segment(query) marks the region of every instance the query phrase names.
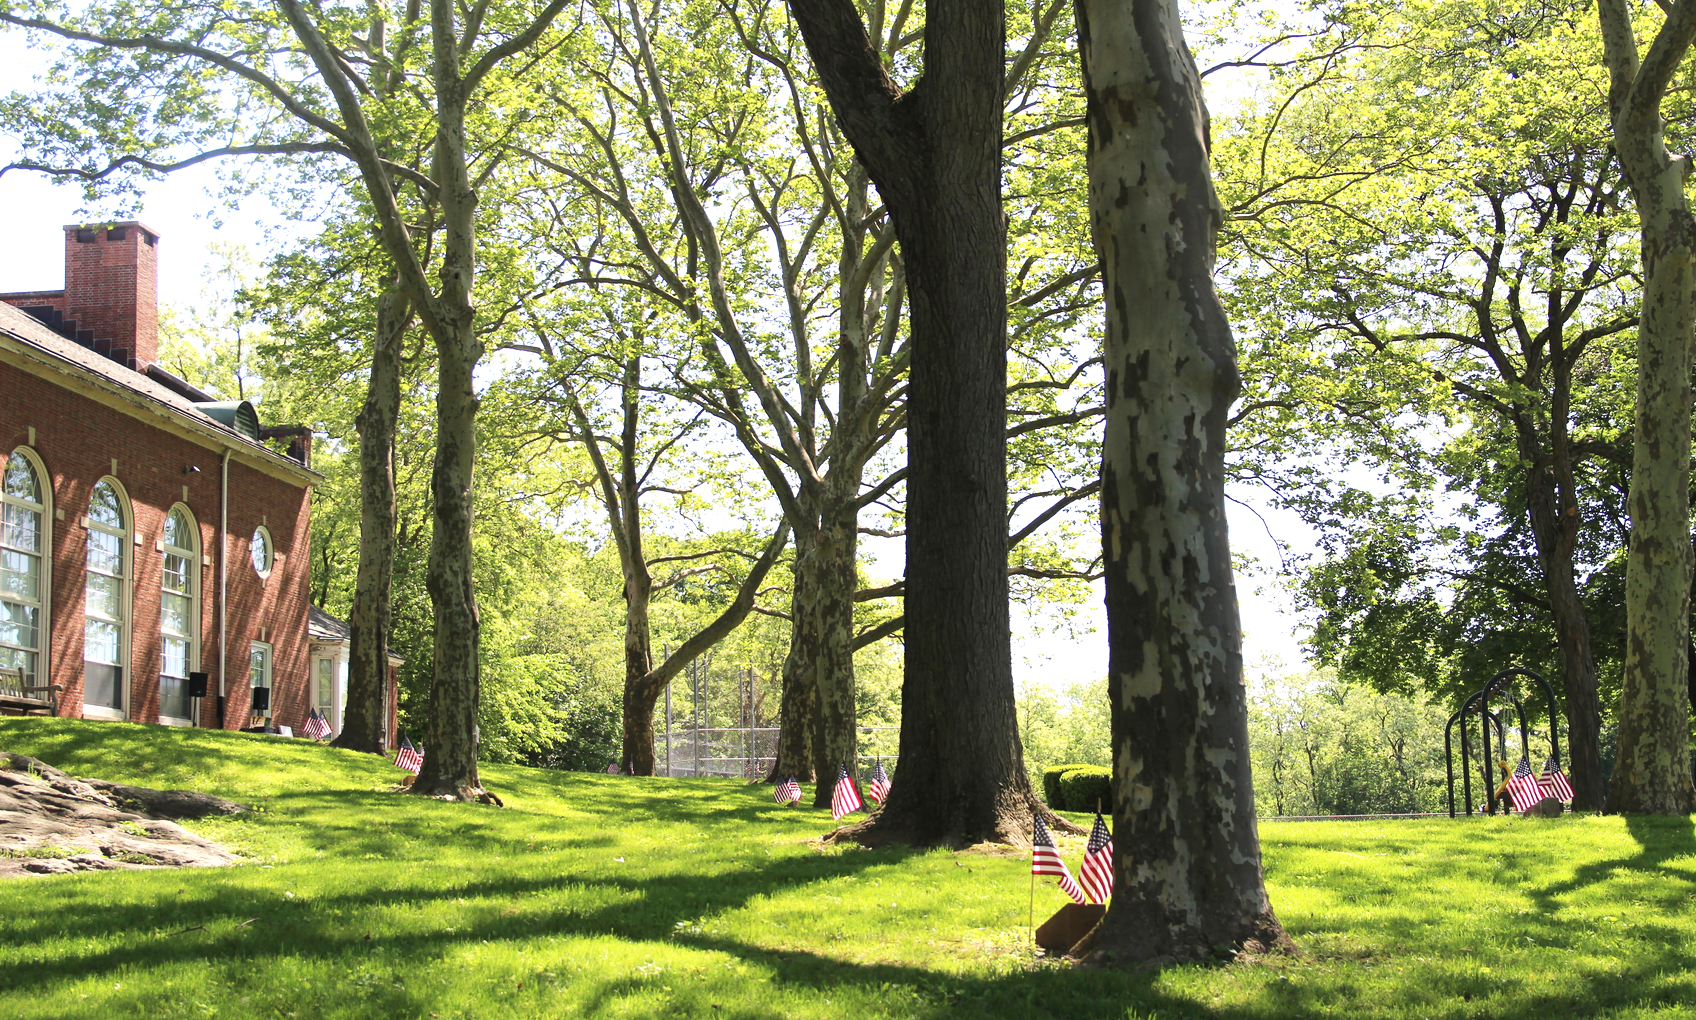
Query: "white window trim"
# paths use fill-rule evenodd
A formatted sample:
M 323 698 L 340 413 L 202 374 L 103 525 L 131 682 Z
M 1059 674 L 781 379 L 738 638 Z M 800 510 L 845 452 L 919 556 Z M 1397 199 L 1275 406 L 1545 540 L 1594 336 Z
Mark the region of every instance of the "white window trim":
M 274 645 L 268 642 L 250 641 L 250 648 L 248 672 L 248 680 L 250 689 L 262 686 L 270 690 L 271 701 L 264 713 L 268 726 L 275 717 L 278 707 L 275 701 L 276 693 L 274 681 Z M 261 648 L 265 650 L 263 677 L 263 684 L 252 684 L 252 651 Z M 249 719 L 254 714 L 250 706 Z
M 266 526 L 262 525 L 257 527 L 250 538 L 249 555 L 249 563 L 262 579 L 268 579 L 274 570 L 276 563 L 276 553 L 274 539 Z M 266 566 L 262 571 L 252 561 L 252 539 L 263 537 L 266 559 Z
M 133 623 L 134 567 L 133 549 L 135 530 L 133 503 L 122 483 L 113 476 L 104 476 L 95 483 L 109 483 L 118 495 L 124 526 L 119 535 L 121 589 L 118 652 L 123 710 L 83 703 L 84 718 L 122 721 L 130 718 L 133 705 L 133 666 L 130 655 Z M 83 520 L 86 531 L 114 532 L 109 526 L 98 524 L 85 514 Z M 87 572 L 87 547 L 84 542 L 84 568 Z M 82 616 L 87 619 L 86 597 Z M 86 666 L 84 694 L 86 700 Z
M 38 585 L 37 649 L 37 675 L 27 681 L 32 684 L 51 684 L 51 649 L 52 603 L 53 525 L 55 520 L 53 506 L 53 490 L 51 478 L 39 456 L 29 446 L 20 446 L 9 454 L 21 455 L 35 472 L 41 503 L 40 551 L 36 554 L 40 561 Z M 5 495 L 0 486 L 0 501 L 17 503 L 28 507 L 27 503 Z
M 337 644 L 311 644 L 310 652 L 312 662 L 311 675 L 310 708 L 322 708 L 322 691 L 318 668 L 319 660 L 328 660 L 332 663 L 331 672 L 331 700 L 328 712 L 328 720 L 332 729 L 332 739 L 341 733 L 345 712 L 345 693 L 349 664 L 348 660 L 349 650 L 345 643 Z
M 161 677 L 163 677 L 163 643 L 166 638 L 163 625 L 164 597 L 167 593 L 178 594 L 164 587 L 165 555 L 182 554 L 186 560 L 189 609 L 189 632 L 185 637 L 187 647 L 184 674 L 199 670 L 201 596 L 200 525 L 191 510 L 184 503 L 176 503 L 167 512 L 161 524 L 160 603 Z M 171 515 L 179 511 L 187 521 L 194 548 L 165 544 L 164 529 Z M 164 700 L 161 694 L 158 721 L 163 725 L 189 727 L 195 726 L 194 718 L 167 715 L 163 709 Z M 182 679 L 187 684 L 186 674 Z

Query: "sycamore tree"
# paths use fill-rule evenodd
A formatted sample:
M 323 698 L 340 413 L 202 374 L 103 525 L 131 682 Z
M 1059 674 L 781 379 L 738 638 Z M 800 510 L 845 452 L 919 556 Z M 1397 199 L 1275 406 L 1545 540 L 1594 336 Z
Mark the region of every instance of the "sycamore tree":
M 1134 966 L 1211 957 L 1218 947 L 1250 953 L 1290 946 L 1265 890 L 1255 814 L 1239 621 L 1224 501 L 1227 424 L 1240 387 L 1233 334 L 1213 284 L 1215 241 L 1224 215 L 1211 179 L 1208 115 L 1175 0 L 1079 1 L 1077 11 L 1089 130 L 1089 205 L 1106 295 L 1105 359 L 1107 404 L 1101 483 L 1101 529 L 1106 580 L 1113 771 L 1114 894 L 1103 921 L 1074 951 L 1099 962 Z
M 428 575 L 435 627 L 430 753 L 414 791 L 457 799 L 488 799 L 478 779 L 479 622 L 472 577 L 472 518 L 476 407 L 473 374 L 483 352 L 473 297 L 478 266 L 477 201 L 490 164 L 478 162 L 483 135 L 476 104 L 517 87 L 534 61 L 520 58 L 539 44 L 558 46 L 553 28 L 566 0 L 527 5 L 455 4 L 442 0 L 391 10 L 379 6 L 333 7 L 231 1 L 202 7 L 166 10 L 107 5 L 68 11 L 48 3 L 18 4 L 0 13 L 0 21 L 69 42 L 59 73 L 69 86 L 54 101 L 38 104 L 29 139 L 34 164 L 94 181 L 125 172 L 161 172 L 218 157 L 288 155 L 338 162 L 331 186 L 360 189 L 402 292 L 434 345 L 437 357 L 437 439 L 432 466 L 433 518 Z M 365 68 L 415 61 L 417 89 L 390 96 L 371 89 Z M 405 214 L 399 191 L 416 188 L 438 211 L 432 231 L 421 233 Z M 389 146 L 396 140 L 428 149 L 428 172 L 415 170 Z M 390 132 L 390 118 L 417 118 L 411 131 Z M 378 22 L 418 45 L 391 45 Z M 427 272 L 427 248 L 439 257 L 434 280 Z M 506 122 L 496 118 L 490 133 L 498 137 Z
M 1608 795 L 1608 810 L 1686 815 L 1696 808 L 1696 790 L 1691 781 L 1689 691 L 1692 561 L 1690 494 L 1692 332 L 1696 327 L 1696 224 L 1686 192 L 1691 157 L 1668 151 L 1664 105 L 1696 36 L 1696 3 L 1684 0 L 1664 5 L 1665 18 L 1646 51 L 1640 50 L 1629 7 L 1623 0 L 1598 0 L 1612 140 L 1635 200 L 1640 231 L 1642 267 L 1641 323 L 1637 335 L 1637 374 L 1630 501 L 1631 537 L 1626 574 L 1626 641 L 1618 756 Z

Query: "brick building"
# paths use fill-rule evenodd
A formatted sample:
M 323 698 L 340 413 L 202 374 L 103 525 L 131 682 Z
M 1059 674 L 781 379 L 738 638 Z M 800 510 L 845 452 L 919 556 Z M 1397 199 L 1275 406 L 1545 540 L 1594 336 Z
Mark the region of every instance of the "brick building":
M 157 362 L 157 232 L 137 222 L 66 227 L 65 289 L 0 295 L 0 666 L 21 667 L 29 684 L 61 684 L 55 711 L 62 716 L 237 729 L 259 725 L 301 728 L 311 707 L 324 704 L 338 730 L 345 665 L 320 679 L 309 626 L 309 521 L 311 488 L 322 479 L 310 466 L 311 433 L 302 427 L 264 427 L 250 402 L 219 400 L 164 370 Z M 393 670 L 387 696 L 393 717 Z

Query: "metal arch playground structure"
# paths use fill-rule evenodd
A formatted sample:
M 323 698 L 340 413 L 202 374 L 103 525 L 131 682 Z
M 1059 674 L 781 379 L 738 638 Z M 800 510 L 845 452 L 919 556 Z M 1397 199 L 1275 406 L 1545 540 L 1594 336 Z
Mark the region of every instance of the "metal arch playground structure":
M 1543 676 L 1530 669 L 1508 668 L 1496 674 L 1481 688 L 1466 698 L 1460 709 L 1449 718 L 1445 731 L 1449 817 L 1456 817 L 1454 754 L 1454 733 L 1459 726 L 1464 814 L 1473 815 L 1471 738 L 1469 716 L 1477 715 L 1482 747 L 1482 768 L 1487 796 L 1484 809 L 1491 815 L 1496 813 L 1499 801 L 1507 798 L 1494 790 L 1492 743 L 1499 743 L 1506 761 L 1507 737 L 1502 717 L 1511 707 L 1517 718 L 1522 755 L 1529 760 L 1531 731 L 1528 725 L 1525 702 L 1517 688 L 1517 681 L 1534 681 L 1543 694 L 1547 717 L 1551 760 L 1559 767 L 1558 723 L 1552 687 Z M 1505 696 L 1506 702 L 1497 713 L 1490 710 L 1491 699 Z

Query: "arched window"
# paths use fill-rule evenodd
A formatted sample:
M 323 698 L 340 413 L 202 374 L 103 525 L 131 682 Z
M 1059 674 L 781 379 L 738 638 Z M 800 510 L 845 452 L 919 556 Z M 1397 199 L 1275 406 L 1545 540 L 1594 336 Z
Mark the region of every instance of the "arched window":
M 131 537 L 131 519 L 126 500 L 115 480 L 103 478 L 92 490 L 88 514 L 86 603 L 85 607 L 84 694 L 85 709 L 96 708 L 101 715 L 123 714 L 126 703 L 125 665 L 128 647 L 129 572 Z
M 46 642 L 46 574 L 50 494 L 44 482 L 45 474 L 31 455 L 20 449 L 9 455 L 0 484 L 0 666 L 22 669 L 26 685 L 45 684 L 43 653 Z
M 198 643 L 199 605 L 199 545 L 197 529 L 187 509 L 179 505 L 166 518 L 164 530 L 161 605 L 162 658 L 160 680 L 160 715 L 185 721 L 192 718 L 187 679 L 189 671 L 195 668 Z

